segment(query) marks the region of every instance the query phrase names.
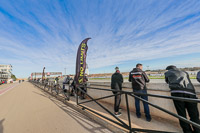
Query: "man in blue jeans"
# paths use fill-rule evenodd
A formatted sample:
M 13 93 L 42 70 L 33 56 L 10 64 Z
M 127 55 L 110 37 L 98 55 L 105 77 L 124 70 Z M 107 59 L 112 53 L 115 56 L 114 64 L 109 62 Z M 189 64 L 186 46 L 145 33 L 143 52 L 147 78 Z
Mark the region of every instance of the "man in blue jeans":
M 129 82 L 133 82 L 132 83 L 133 92 L 147 94 L 147 92 L 146 83 L 150 81 L 145 72 L 141 70 L 143 69 L 143 68 L 142 64 L 138 64 L 137 63 L 136 68 L 135 68 L 130 72 L 129 77 Z M 147 103 L 145 102 L 143 102 L 144 110 L 146 118 L 146 119 L 149 123 L 151 121 L 151 117 L 149 107 Z M 140 100 L 137 98 L 135 98 L 135 104 L 136 110 L 136 114 L 138 118 L 141 118 L 140 107 Z M 143 99 L 148 101 L 148 96 L 141 95 L 137 95 L 137 96 L 142 98 Z

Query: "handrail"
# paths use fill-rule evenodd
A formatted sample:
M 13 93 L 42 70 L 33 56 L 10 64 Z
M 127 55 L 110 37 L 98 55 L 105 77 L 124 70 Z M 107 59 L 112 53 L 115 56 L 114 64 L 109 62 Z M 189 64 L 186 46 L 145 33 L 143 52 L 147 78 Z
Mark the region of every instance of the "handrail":
M 155 97 L 160 98 L 171 99 L 181 101 L 185 101 L 189 102 L 200 103 L 200 99 L 196 99 L 186 98 L 177 97 L 173 96 L 159 95 L 147 93 L 148 94 L 133 92 L 120 90 L 120 91 L 119 90 L 107 89 L 97 88 L 91 87 L 87 87 L 87 88 L 99 90 L 110 91 L 114 92 L 121 92 L 131 94 L 141 95 Z
M 76 94 L 76 101 L 77 105 L 78 105 L 84 109 L 96 114 L 97 115 L 108 120 L 109 121 L 114 123 L 130 131 L 131 132 L 141 131 L 142 132 L 163 132 L 163 131 L 144 129 L 132 128 L 131 125 L 130 113 L 128 100 L 128 96 L 134 97 L 137 98 L 142 101 L 145 102 L 151 106 L 174 117 L 179 119 L 200 129 L 200 124 L 198 124 L 183 117 L 167 110 L 161 107 L 139 97 L 136 95 L 143 95 L 158 98 L 168 99 L 173 100 L 183 101 L 195 103 L 200 103 L 200 100 L 198 99 L 184 98 L 171 96 L 161 95 L 151 94 L 147 93 L 147 94 L 133 92 L 121 90 L 106 89 L 94 87 L 88 87 L 86 88 L 97 90 L 108 91 L 117 92 L 117 94 L 113 94 L 108 96 L 100 97 L 102 98 L 97 98 L 95 99 L 79 87 L 76 87 L 76 92 L 78 90 L 84 93 L 90 100 L 88 100 L 80 103 Z M 105 107 L 100 103 L 97 101 L 100 100 L 112 97 L 119 95 L 123 95 L 124 93 L 126 100 L 127 113 L 128 119 L 128 124 L 127 124 L 123 121 L 117 117 Z M 94 102 L 98 105 L 103 109 L 117 120 L 118 121 L 116 121 L 101 114 L 83 105 L 84 103 L 88 103 L 89 102 Z M 37 84 L 42 86 L 43 84 L 40 83 L 36 81 L 31 83 Z M 170 133 L 168 132 L 167 132 L 165 133 Z

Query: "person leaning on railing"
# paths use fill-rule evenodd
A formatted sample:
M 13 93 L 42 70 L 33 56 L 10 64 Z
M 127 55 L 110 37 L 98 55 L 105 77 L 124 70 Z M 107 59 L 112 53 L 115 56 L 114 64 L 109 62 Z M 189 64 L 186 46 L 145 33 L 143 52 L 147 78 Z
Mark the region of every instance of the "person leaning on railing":
M 59 84 L 59 77 L 56 77 L 54 81 L 54 87 Z
M 46 77 L 45 82 L 48 82 L 49 80 L 49 78 L 47 78 Z
M 129 82 L 133 82 L 132 83 L 133 92 L 138 93 L 140 93 L 147 94 L 147 90 L 146 83 L 150 81 L 148 77 L 144 71 L 142 70 L 143 68 L 142 64 L 138 64 L 137 63 L 136 68 L 135 68 L 130 72 L 129 77 Z M 149 123 L 151 120 L 151 118 L 150 111 L 148 103 L 144 102 L 143 101 L 144 110 L 146 119 Z M 137 98 L 135 98 L 136 115 L 139 118 L 141 118 L 140 107 L 140 100 Z M 136 94 L 136 96 L 140 97 L 145 100 L 148 101 L 148 96 L 142 95 L 140 95 Z
M 197 78 L 196 76 L 198 82 L 200 82 L 200 70 L 197 74 Z
M 186 98 L 197 99 L 195 89 L 189 77 L 189 75 L 187 72 L 179 70 L 176 66 L 171 65 L 166 68 L 167 72 L 165 72 L 165 79 L 167 84 L 168 82 L 171 92 L 171 96 L 180 97 Z M 187 102 L 183 101 L 173 100 L 174 104 L 175 107 L 178 114 L 179 115 L 185 118 L 186 118 L 186 109 L 188 113 L 189 114 L 190 120 L 198 124 L 200 124 L 198 108 L 197 107 L 197 103 Z M 181 126 L 184 133 L 200 133 L 200 129 L 197 128 L 193 126 L 194 131 L 192 130 L 191 125 L 179 120 L 180 126 Z
M 75 80 L 76 79 L 71 79 L 73 80 L 71 84 L 71 88 L 72 87 L 70 96 L 74 96 L 74 92 L 76 92 L 75 87 L 76 89 Z
M 122 90 L 123 77 L 122 74 L 121 75 L 118 67 L 115 68 L 116 72 L 112 75 L 111 80 L 111 89 L 118 90 L 118 91 Z M 119 110 L 121 100 L 121 96 L 120 92 L 117 92 L 113 91 L 113 94 L 120 94 L 115 96 L 114 111 L 116 113 L 113 113 L 117 116 L 120 116 L 121 115 L 121 111 L 120 113 Z
M 49 79 L 50 78 L 46 78 L 45 81 L 45 85 L 49 85 L 49 81 L 48 83 Z
M 65 85 L 69 85 L 70 83 L 71 78 L 70 77 L 68 74 L 64 79 L 63 84 L 63 89 L 65 93 L 66 91 Z

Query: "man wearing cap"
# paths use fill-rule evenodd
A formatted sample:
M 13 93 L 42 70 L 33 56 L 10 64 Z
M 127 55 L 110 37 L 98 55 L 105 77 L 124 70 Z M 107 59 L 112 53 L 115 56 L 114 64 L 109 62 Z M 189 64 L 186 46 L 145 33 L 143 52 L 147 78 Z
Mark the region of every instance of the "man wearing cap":
M 136 68 L 135 68 L 130 72 L 129 77 L 129 82 L 133 82 L 132 83 L 133 92 L 138 93 L 147 94 L 147 90 L 146 83 L 150 81 L 145 72 L 142 70 L 143 68 L 142 64 L 138 64 L 137 63 Z M 144 110 L 146 118 L 146 119 L 149 123 L 151 121 L 151 117 L 149 108 L 148 103 L 144 102 L 143 102 Z M 140 107 L 140 100 L 137 98 L 135 98 L 135 102 L 136 114 L 138 118 L 141 118 Z M 148 96 L 142 95 L 140 95 L 136 94 L 136 96 L 140 97 L 145 100 L 148 101 Z
M 111 80 L 111 89 L 118 90 L 118 91 L 122 90 L 123 77 L 122 74 L 121 75 L 118 67 L 116 67 L 115 70 L 116 70 L 114 74 L 112 75 Z M 122 93 L 118 92 L 113 91 L 114 94 L 119 94 L 115 96 L 114 111 L 116 113 L 113 113 L 117 116 L 120 116 L 121 114 L 121 112 L 119 112 L 119 108 L 121 100 L 121 94 Z
M 171 65 L 166 68 L 167 72 L 165 72 L 165 80 L 169 85 L 169 87 L 171 91 L 171 95 L 177 97 L 189 98 L 193 99 L 197 99 L 195 89 L 189 77 L 189 75 L 187 72 L 179 70 L 176 66 Z M 200 124 L 198 108 L 197 107 L 197 103 L 191 102 L 187 102 L 183 101 L 173 100 L 174 104 L 175 107 L 178 114 L 179 115 L 185 118 L 187 118 L 186 115 L 186 109 L 187 111 L 191 121 L 196 122 L 194 123 Z M 192 131 L 191 125 L 179 120 L 180 126 L 181 126 L 184 133 L 200 133 L 200 129 L 197 128 L 193 126 L 193 130 Z

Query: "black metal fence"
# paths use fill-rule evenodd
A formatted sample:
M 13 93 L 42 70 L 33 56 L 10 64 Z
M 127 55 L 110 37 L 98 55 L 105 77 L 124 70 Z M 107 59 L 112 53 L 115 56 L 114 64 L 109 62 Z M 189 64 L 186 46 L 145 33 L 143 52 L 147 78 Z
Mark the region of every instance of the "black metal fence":
M 117 94 L 114 94 L 99 98 L 94 99 L 94 98 L 87 93 L 82 89 L 79 87 L 77 87 L 76 90 L 77 93 L 77 89 L 78 90 L 86 95 L 89 99 L 89 100 L 84 101 L 80 102 L 78 98 L 78 96 L 76 96 L 76 101 L 77 105 L 78 105 L 84 109 L 89 111 L 109 121 L 116 124 L 121 127 L 128 130 L 131 133 L 138 132 L 157 133 L 165 132 L 166 133 L 171 133 L 167 131 L 152 130 L 150 129 L 145 129 L 133 128 L 131 125 L 131 118 L 129 106 L 129 102 L 128 97 L 138 98 L 140 100 L 147 103 L 151 106 L 174 117 L 178 119 L 194 126 L 200 129 L 200 125 L 181 116 L 174 113 L 159 106 L 152 103 L 137 96 L 138 95 L 144 95 L 156 98 L 170 99 L 172 100 L 183 101 L 187 102 L 200 103 L 200 100 L 198 99 L 183 98 L 179 97 L 169 96 L 162 95 L 148 94 L 139 93 L 124 91 L 120 91 L 116 90 L 99 88 L 93 87 L 88 87 L 86 88 L 92 89 L 104 91 L 108 91 L 117 92 Z M 99 100 L 100 100 L 113 97 L 119 95 L 125 95 L 126 107 L 127 113 L 128 123 L 126 123 L 118 117 L 113 114 L 112 112 L 99 102 Z M 90 102 L 94 102 L 114 118 L 115 119 L 112 119 L 103 115 L 92 109 L 84 105 L 85 103 L 89 103 Z M 42 84 L 37 82 L 33 82 L 36 84 L 40 84 L 42 87 Z

